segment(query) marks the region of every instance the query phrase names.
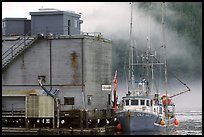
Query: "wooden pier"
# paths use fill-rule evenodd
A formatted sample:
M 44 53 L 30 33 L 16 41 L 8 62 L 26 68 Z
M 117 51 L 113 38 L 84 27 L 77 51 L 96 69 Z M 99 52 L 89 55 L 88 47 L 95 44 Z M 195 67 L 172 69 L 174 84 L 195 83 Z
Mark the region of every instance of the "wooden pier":
M 59 114 L 59 126 L 57 126 L 57 117 L 53 118 L 55 119 L 38 117 L 36 118 L 27 118 L 26 120 L 25 113 L 26 112 L 2 112 L 2 134 L 9 135 L 62 135 L 60 134 L 69 135 L 78 135 L 82 134 L 86 135 L 101 134 L 114 134 L 117 129 L 117 121 L 115 118 L 115 114 L 113 110 L 112 109 L 108 110 L 102 109 L 104 110 L 94 110 L 92 111 L 78 110 L 74 109 L 76 110 L 61 111 Z
M 117 127 L 115 126 L 105 126 L 107 127 L 90 128 L 75 128 L 71 129 L 67 128 L 20 128 L 6 127 L 2 127 L 2 135 L 95 135 L 100 134 L 98 135 L 112 134 L 117 131 Z

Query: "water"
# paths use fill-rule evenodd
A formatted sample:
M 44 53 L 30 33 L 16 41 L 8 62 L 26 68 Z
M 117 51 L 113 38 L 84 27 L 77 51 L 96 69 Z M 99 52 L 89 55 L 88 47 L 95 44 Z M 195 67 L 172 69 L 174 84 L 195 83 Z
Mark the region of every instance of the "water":
M 117 132 L 113 135 L 202 135 L 202 110 L 198 110 L 200 111 L 182 111 L 177 113 L 176 116 L 180 123 L 178 127 L 174 127 L 166 130 L 167 131 L 161 132 L 135 132 L 127 133 L 121 132 Z

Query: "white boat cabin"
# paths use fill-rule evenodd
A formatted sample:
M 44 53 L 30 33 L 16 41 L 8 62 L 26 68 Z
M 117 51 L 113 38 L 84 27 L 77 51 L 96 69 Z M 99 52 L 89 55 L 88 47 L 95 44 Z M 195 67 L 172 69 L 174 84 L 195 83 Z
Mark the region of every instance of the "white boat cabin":
M 159 114 L 163 115 L 164 113 L 164 108 L 160 101 L 159 103 L 158 101 L 158 104 L 156 101 L 151 98 L 144 96 L 125 96 L 127 97 L 123 97 L 122 104 L 123 104 L 122 106 L 123 110 L 136 111 L 149 112 L 157 114 Z

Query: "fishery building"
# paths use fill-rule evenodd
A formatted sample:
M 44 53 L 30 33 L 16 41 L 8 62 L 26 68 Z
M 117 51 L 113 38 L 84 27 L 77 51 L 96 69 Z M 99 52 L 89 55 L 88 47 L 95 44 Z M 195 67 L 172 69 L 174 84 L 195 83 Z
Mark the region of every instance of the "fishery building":
M 38 12 L 30 12 L 31 18 L 31 26 L 30 33 L 19 34 L 14 36 L 9 34 L 14 33 L 12 31 L 6 35 L 2 35 L 2 127 L 25 127 L 32 128 L 43 127 L 48 128 L 72 128 L 76 127 L 85 128 L 104 126 L 108 123 L 111 124 L 114 114 L 112 107 L 112 75 L 111 71 L 112 67 L 112 45 L 110 40 L 103 37 L 100 33 L 96 34 L 88 33 L 82 33 L 80 26 L 82 22 L 80 19 L 81 15 L 72 12 L 49 9 L 41 10 Z M 7 25 L 7 29 L 12 26 L 12 23 Z M 18 29 L 26 29 L 20 27 Z

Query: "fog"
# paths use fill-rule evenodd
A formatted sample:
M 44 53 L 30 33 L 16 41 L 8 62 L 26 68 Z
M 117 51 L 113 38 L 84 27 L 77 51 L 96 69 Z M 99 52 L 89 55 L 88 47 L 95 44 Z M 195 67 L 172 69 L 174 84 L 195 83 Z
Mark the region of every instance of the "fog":
M 192 111 L 197 110 L 202 110 L 202 82 L 201 80 L 199 81 L 195 81 L 191 82 L 193 81 L 187 83 L 191 90 L 191 91 L 184 93 L 180 95 L 174 97 L 173 100 L 175 102 L 176 108 L 177 111 L 184 110 L 188 110 Z M 181 91 L 183 91 L 187 89 L 183 86 L 174 85 L 174 86 L 175 91 L 174 89 L 172 92 L 176 91 L 180 91 L 177 89 L 181 89 Z M 179 87 L 181 88 L 176 88 Z
M 2 18 L 7 17 L 25 17 L 30 18 L 29 12 L 38 11 L 38 9 L 42 7 L 47 8 L 56 8 L 62 10 L 71 10 L 77 13 L 82 13 L 81 18 L 83 21 L 82 26 L 82 32 L 101 32 L 104 37 L 112 40 L 113 42 L 119 40 L 127 41 L 127 43 L 129 39 L 130 25 L 130 6 L 129 2 L 61 2 L 21 2 L 16 3 L 10 2 L 2 2 Z M 178 96 L 174 98 L 175 103 L 178 109 L 201 109 L 202 105 L 202 81 L 201 74 L 199 78 L 194 79 L 188 77 L 188 74 L 182 73 L 183 70 L 178 69 L 181 64 L 187 66 L 193 66 L 200 63 L 202 66 L 202 62 L 196 62 L 202 60 L 195 60 L 192 53 L 196 49 L 185 35 L 179 36 L 176 32 L 166 25 L 166 21 L 176 22 L 179 18 L 174 11 L 173 11 L 168 7 L 168 3 L 166 3 L 165 26 L 164 33 L 165 31 L 165 40 L 167 51 L 167 59 L 172 61 L 167 66 L 172 68 L 171 72 L 175 73 L 179 77 L 181 77 L 183 82 L 187 84 L 191 89 L 191 91 Z M 139 8 L 137 3 L 135 1 L 133 11 L 133 37 L 134 45 L 136 49 L 142 49 L 146 48 L 147 40 L 147 36 L 149 39 L 149 43 L 152 50 L 159 48 L 162 44 L 162 37 L 161 14 L 161 3 L 152 3 L 152 7 L 149 11 L 145 11 Z M 169 90 L 173 93 L 182 90 L 186 89 L 184 86 L 172 79 L 173 80 L 169 80 Z M 126 94 L 126 85 L 124 81 L 119 81 L 118 87 L 118 91 L 119 99 Z M 160 21 L 156 21 L 151 15 L 157 16 Z M 113 58 L 119 60 L 121 58 Z M 201 65 L 198 69 L 202 69 Z M 201 70 L 198 71 L 202 72 Z
M 198 80 L 200 81 L 189 82 L 185 83 L 190 87 L 191 90 L 182 94 L 179 95 L 172 98 L 172 101 L 175 103 L 176 109 L 177 112 L 182 111 L 202 111 L 202 81 Z M 117 90 L 118 102 L 120 102 L 123 96 L 125 96 L 127 93 L 127 84 L 126 82 L 122 80 L 123 81 L 118 81 L 118 86 Z M 182 91 L 186 91 L 187 89 L 187 88 L 178 82 L 175 81 L 173 82 L 178 84 L 170 85 L 168 87 L 168 94 L 170 95 L 174 95 L 172 94 L 178 93 Z M 161 95 L 165 94 L 164 90 L 158 93 Z M 154 93 L 153 91 L 152 95 Z

